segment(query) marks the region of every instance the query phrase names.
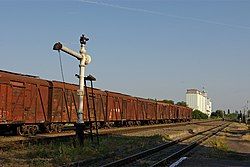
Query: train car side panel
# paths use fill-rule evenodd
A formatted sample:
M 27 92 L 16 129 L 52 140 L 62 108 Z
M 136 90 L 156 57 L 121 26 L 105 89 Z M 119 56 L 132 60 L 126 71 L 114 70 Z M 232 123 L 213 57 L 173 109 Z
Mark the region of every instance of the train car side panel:
M 147 115 L 146 111 L 147 107 L 146 104 L 142 98 L 137 98 L 137 119 L 140 121 L 146 121 L 147 120 L 147 116 L 146 113 Z
M 68 123 L 76 122 L 77 118 L 78 101 L 77 90 L 77 86 L 72 84 L 65 84 L 60 82 L 54 81 L 53 82 L 53 86 L 52 101 L 53 101 L 52 105 L 51 122 L 55 122 Z
M 11 110 L 11 89 L 9 84 L 4 83 L 0 83 L 0 124 L 2 123 L 6 123 L 12 120 L 12 113 L 10 112 Z
M 49 117 L 49 112 L 50 112 L 48 107 L 49 103 L 49 101 L 52 99 L 49 99 L 49 89 L 48 85 L 39 85 L 37 89 L 38 89 L 37 96 L 37 111 L 39 111 L 40 112 L 36 112 L 36 122 L 39 123 L 48 122 L 49 120 L 48 115 Z
M 47 118 L 48 108 L 48 103 L 49 81 L 39 79 L 37 77 L 19 74 L 4 71 L 0 71 L 1 96 L 1 101 L 2 109 L 0 110 L 4 111 L 2 115 L 6 121 L 8 120 L 10 124 L 14 123 L 15 124 L 30 124 L 41 123 L 45 122 Z M 42 102 L 38 102 L 40 96 Z M 39 85 L 43 85 L 40 89 Z
M 111 122 L 121 121 L 123 119 L 127 119 L 124 117 L 126 116 L 122 114 L 122 99 L 123 99 L 122 95 L 117 93 L 106 91 L 107 93 L 107 97 L 108 99 L 107 103 L 108 121 Z
M 93 97 L 94 99 L 95 106 L 96 112 L 96 117 L 98 122 L 100 122 L 105 123 L 107 120 L 107 116 L 106 112 L 107 108 L 106 104 L 107 102 L 107 93 L 101 90 L 97 89 L 93 89 L 93 96 L 92 93 L 91 88 L 89 88 L 87 89 L 88 93 L 88 101 L 90 109 L 90 115 L 91 121 L 94 121 L 94 114 Z M 89 120 L 88 113 L 86 93 L 85 92 L 84 101 L 84 120 L 88 121 Z

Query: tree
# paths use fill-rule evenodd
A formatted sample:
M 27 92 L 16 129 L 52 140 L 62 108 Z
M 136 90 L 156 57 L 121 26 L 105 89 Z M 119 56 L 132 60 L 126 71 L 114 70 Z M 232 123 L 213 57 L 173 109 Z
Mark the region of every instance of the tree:
M 218 118 L 218 116 L 216 112 L 212 112 L 210 117 L 213 118 Z
M 224 116 L 225 111 L 221 110 L 216 110 L 216 112 L 211 113 L 211 117 L 214 118 L 223 118 Z
M 230 113 L 230 109 L 228 109 L 228 116 Z
M 187 107 L 187 103 L 183 101 L 179 102 L 177 102 L 176 105 L 183 106 Z
M 216 110 L 217 116 L 223 118 L 224 114 L 224 111 L 222 110 Z
M 238 114 L 234 113 L 229 113 L 231 114 L 227 114 L 226 117 L 227 119 L 236 120 L 238 116 Z
M 208 115 L 207 115 L 203 113 L 199 110 L 194 110 L 192 113 L 192 118 L 195 119 L 208 119 Z
M 162 102 L 170 104 L 174 104 L 174 101 L 173 100 L 169 100 L 166 99 L 162 100 Z

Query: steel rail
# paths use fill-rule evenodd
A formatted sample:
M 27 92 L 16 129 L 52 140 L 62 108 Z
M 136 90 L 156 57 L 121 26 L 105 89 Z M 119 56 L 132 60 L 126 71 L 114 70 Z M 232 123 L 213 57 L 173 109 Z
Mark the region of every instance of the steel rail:
M 131 133 L 143 130 L 147 130 L 145 131 L 156 129 L 162 128 L 177 127 L 182 126 L 195 124 L 202 123 L 217 122 L 222 120 L 210 120 L 208 121 L 203 121 L 189 122 L 179 123 L 163 124 L 151 125 L 150 127 L 149 125 L 133 127 L 125 128 L 116 128 L 112 129 L 112 128 L 109 130 L 104 130 L 99 133 L 103 134 L 118 134 Z
M 113 134 L 120 134 L 120 132 L 124 132 L 131 133 L 138 130 L 150 130 L 160 128 L 175 127 L 189 125 L 201 123 L 217 122 L 222 120 L 221 119 L 217 119 L 215 120 L 197 121 L 186 122 L 174 123 L 155 124 L 153 125 L 144 125 L 128 127 L 117 127 L 108 129 L 100 128 L 100 130 L 104 132 L 101 132 L 107 134 L 105 133 L 111 132 Z M 72 127 L 64 127 L 63 131 L 71 130 L 75 130 L 75 127 L 71 126 Z
M 195 124 L 202 123 L 216 122 L 221 120 L 210 120 L 208 121 L 202 121 L 190 122 L 180 123 L 174 124 L 176 123 L 168 124 L 163 124 L 155 125 L 147 126 L 149 125 L 144 126 L 130 127 L 115 128 L 107 129 L 101 129 L 100 132 L 101 135 L 120 134 L 132 133 L 136 132 L 152 130 L 161 128 L 176 127 L 182 126 Z M 2 137 L 0 134 L 0 141 L 1 143 L 16 144 L 25 144 L 25 142 L 38 142 L 44 140 L 49 140 L 69 138 L 76 136 L 75 135 L 74 131 L 69 133 L 58 133 L 58 136 L 54 134 L 56 133 L 48 134 L 39 134 L 35 136 L 21 136 L 19 137 L 23 139 L 19 139 L 8 141 L 1 141 L 1 137 Z M 70 129 L 64 128 L 64 131 L 67 132 L 65 131 L 69 132 Z M 8 136 L 8 138 L 15 138 L 15 136 Z M 87 132 L 86 135 L 88 136 Z
M 126 164 L 126 165 L 133 162 L 137 160 L 153 154 L 158 152 L 169 147 L 177 144 L 181 142 L 189 139 L 207 132 L 217 128 L 221 126 L 225 125 L 225 123 L 211 128 L 207 130 L 199 132 L 195 134 L 187 136 L 183 138 L 172 141 L 173 142 L 163 144 L 155 147 L 151 149 L 146 150 L 136 154 L 134 154 L 130 156 L 124 158 L 107 164 L 102 166 L 103 167 L 108 167 L 121 166 Z
M 187 146 L 180 150 L 159 161 L 152 165 L 151 167 L 166 166 L 167 163 L 175 159 L 176 159 L 185 154 L 206 140 L 219 132 L 224 129 L 231 124 L 229 123 L 225 125 L 220 128 L 214 132 L 208 134 L 203 137 L 200 138 L 196 140 Z

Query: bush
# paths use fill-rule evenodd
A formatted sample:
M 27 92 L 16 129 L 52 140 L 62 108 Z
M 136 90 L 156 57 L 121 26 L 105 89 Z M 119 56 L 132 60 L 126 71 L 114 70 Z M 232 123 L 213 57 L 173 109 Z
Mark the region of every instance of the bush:
M 205 114 L 198 110 L 194 110 L 192 113 L 192 118 L 195 119 L 208 119 L 208 115 Z
M 238 114 L 234 113 L 229 114 L 225 115 L 225 116 L 227 119 L 236 120 L 238 116 Z
M 210 117 L 213 119 L 220 118 L 221 118 L 216 112 L 212 112 Z
M 221 110 L 216 110 L 216 112 L 212 112 L 211 114 L 211 118 L 229 118 L 230 119 L 235 117 L 235 113 L 227 114 L 226 116 L 225 111 Z M 237 117 L 237 114 L 236 115 Z

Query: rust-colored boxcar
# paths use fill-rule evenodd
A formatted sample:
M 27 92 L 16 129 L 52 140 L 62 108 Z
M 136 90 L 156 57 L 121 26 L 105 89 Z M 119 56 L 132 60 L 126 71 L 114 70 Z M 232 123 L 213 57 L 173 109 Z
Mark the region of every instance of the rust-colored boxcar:
M 168 116 L 169 113 L 168 108 L 168 104 L 167 104 L 163 102 L 157 102 L 157 120 L 163 123 L 167 121 L 169 119 Z
M 48 119 L 49 99 L 48 101 L 49 95 L 49 88 L 51 83 L 49 81 L 38 79 L 37 77 L 19 74 L 12 73 L 10 72 L 0 71 L 0 123 L 6 123 L 4 122 L 13 123 L 43 123 L 50 120 Z
M 84 98 L 84 111 L 83 118 L 85 122 L 89 121 L 89 117 L 87 105 L 87 96 L 86 96 L 88 93 L 88 99 L 90 111 L 90 117 L 91 121 L 94 121 L 94 114 L 93 97 L 94 99 L 96 114 L 96 118 L 100 125 L 104 125 L 108 121 L 107 108 L 107 92 L 103 91 L 99 89 L 94 88 L 93 91 L 93 95 L 91 88 L 87 88 L 87 94 L 85 91 Z
M 128 124 L 129 125 L 135 124 L 139 117 L 137 111 L 137 98 L 127 95 L 119 93 L 107 91 L 107 109 L 108 121 L 116 123 L 120 125 Z
M 49 116 L 49 112 L 51 105 L 49 100 L 50 96 L 49 90 L 50 91 L 51 82 L 46 80 L 42 80 L 37 77 L 33 76 L 20 74 L 9 72 L 4 71 L 0 71 L 0 124 L 8 124 L 12 128 L 16 128 L 25 124 L 34 129 L 38 129 L 38 125 L 40 125 L 50 121 Z
M 157 119 L 157 102 L 152 100 L 140 98 L 137 98 L 138 101 L 137 102 L 138 116 L 139 120 L 145 123 L 150 122 L 156 121 Z
M 31 131 L 36 131 L 40 128 L 59 131 L 58 127 L 61 131 L 61 125 L 68 123 L 75 123 L 77 120 L 77 113 L 79 100 L 79 96 L 77 95 L 78 85 L 40 79 L 35 76 L 26 75 L 3 71 L 0 70 L 0 128 L 5 127 L 17 128 L 19 135 Z M 93 95 L 91 89 L 87 88 L 89 103 L 91 120 L 94 121 L 94 116 L 92 100 L 93 96 L 95 102 L 97 121 L 102 125 L 109 123 L 119 125 L 128 125 L 144 123 L 146 124 L 150 123 L 171 121 L 174 122 L 191 120 L 192 116 L 192 109 L 191 108 L 158 102 L 153 100 L 146 99 L 109 91 L 103 91 L 99 89 L 93 89 Z M 83 118 L 86 123 L 89 121 L 89 116 L 87 110 L 87 97 L 85 91 Z
M 138 115 L 137 110 L 137 98 L 127 95 L 123 95 L 122 106 L 122 110 L 124 114 L 125 112 L 125 120 L 128 125 L 131 125 L 136 123 Z
M 188 107 L 185 108 L 185 113 L 186 121 L 188 121 L 192 120 L 192 111 L 194 110 Z
M 126 107 L 124 101 L 126 100 L 124 95 L 123 94 L 109 91 L 106 91 L 107 95 L 107 114 L 108 122 L 111 123 L 119 124 L 124 121 L 126 121 L 126 111 L 127 113 Z
M 185 112 L 184 110 L 186 109 L 182 106 L 177 106 L 177 115 L 178 121 L 181 121 L 185 119 L 185 114 L 184 116 Z
M 190 121 L 192 118 L 192 109 L 188 107 L 180 106 L 178 106 L 178 113 L 177 117 L 178 115 L 178 120 L 183 121 Z
M 52 110 L 50 115 L 51 123 L 61 123 L 63 124 L 72 122 L 76 122 L 77 118 L 77 113 L 79 97 L 78 98 L 77 92 L 78 88 L 77 85 L 69 84 L 64 83 L 56 81 L 53 81 L 52 88 L 51 87 L 52 101 Z
M 172 104 L 169 104 L 170 118 L 171 121 L 174 122 L 178 120 L 177 113 L 177 106 Z
M 57 81 L 53 81 L 52 94 L 52 100 L 53 102 L 52 107 L 51 122 L 54 123 L 63 123 L 61 124 L 70 123 L 75 123 L 77 120 L 77 112 L 79 104 L 79 96 L 77 95 L 78 85 L 59 82 Z M 95 108 L 96 110 L 96 115 L 97 121 L 102 123 L 106 122 L 107 118 L 106 109 L 106 103 L 107 93 L 104 91 L 100 91 L 102 90 L 93 88 L 93 95 L 91 89 L 87 87 L 87 93 L 85 91 L 84 98 L 84 103 L 83 120 L 86 122 L 90 121 L 89 120 L 89 113 L 90 115 L 91 121 L 94 121 L 94 108 L 92 98 L 94 97 Z M 90 110 L 88 114 L 87 101 L 86 95 L 87 95 L 88 93 L 88 101 Z

